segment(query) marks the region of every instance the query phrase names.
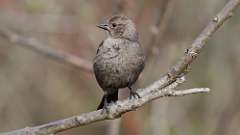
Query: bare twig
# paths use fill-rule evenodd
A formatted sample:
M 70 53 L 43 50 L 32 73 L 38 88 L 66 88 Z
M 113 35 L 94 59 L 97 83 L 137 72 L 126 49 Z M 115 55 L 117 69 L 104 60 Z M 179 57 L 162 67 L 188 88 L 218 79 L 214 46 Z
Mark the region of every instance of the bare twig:
M 19 35 L 9 30 L 5 29 L 0 29 L 0 37 L 2 37 L 6 39 L 12 43 L 20 45 L 31 49 L 39 53 L 51 58 L 61 62 L 69 63 L 70 64 L 86 71 L 91 72 L 92 70 L 92 64 L 91 62 L 81 58 L 62 51 L 51 48 L 39 42 L 35 39 L 33 38 L 29 38 L 22 36 Z
M 126 112 L 134 110 L 155 99 L 163 97 L 183 96 L 185 95 L 210 92 L 208 88 L 200 88 L 178 91 L 172 90 L 180 84 L 184 82 L 184 79 L 179 76 L 183 76 L 188 72 L 185 72 L 187 68 L 196 58 L 200 52 L 202 48 L 213 34 L 228 18 L 232 16 L 232 11 L 240 4 L 240 0 L 230 0 L 225 6 L 217 15 L 207 26 L 203 31 L 197 38 L 193 43 L 191 48 L 187 51 L 185 56 L 175 65 L 173 66 L 167 74 L 151 85 L 143 89 L 138 90 L 139 94 L 142 97 L 138 99 L 119 101 L 115 104 L 110 105 L 108 113 L 101 110 L 87 113 L 61 120 L 46 124 L 34 127 L 30 127 L 13 131 L 12 132 L 4 133 L 0 134 L 1 135 L 44 135 L 57 133 L 72 128 L 80 126 L 89 124 L 95 122 L 110 119 L 115 119 L 119 117 Z

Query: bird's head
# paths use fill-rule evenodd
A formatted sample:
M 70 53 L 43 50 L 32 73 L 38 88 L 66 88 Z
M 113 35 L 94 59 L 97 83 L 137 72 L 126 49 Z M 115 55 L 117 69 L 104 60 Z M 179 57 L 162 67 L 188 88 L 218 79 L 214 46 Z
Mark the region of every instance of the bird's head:
M 110 37 L 115 38 L 124 38 L 129 40 L 136 41 L 138 40 L 138 34 L 136 28 L 136 27 L 133 21 L 126 16 L 122 15 L 115 15 L 103 23 L 102 23 L 96 26 L 102 29 L 107 30 Z

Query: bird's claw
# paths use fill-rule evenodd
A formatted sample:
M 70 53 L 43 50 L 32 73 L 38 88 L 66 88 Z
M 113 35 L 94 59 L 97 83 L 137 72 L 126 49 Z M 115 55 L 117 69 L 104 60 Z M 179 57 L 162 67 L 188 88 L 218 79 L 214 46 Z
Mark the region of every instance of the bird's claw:
M 107 115 L 110 111 L 110 109 L 108 105 L 109 104 L 104 104 L 103 108 L 102 109 L 101 114 L 107 113 Z
M 139 98 L 141 98 L 141 96 L 136 92 L 131 91 L 130 94 L 130 99 Z

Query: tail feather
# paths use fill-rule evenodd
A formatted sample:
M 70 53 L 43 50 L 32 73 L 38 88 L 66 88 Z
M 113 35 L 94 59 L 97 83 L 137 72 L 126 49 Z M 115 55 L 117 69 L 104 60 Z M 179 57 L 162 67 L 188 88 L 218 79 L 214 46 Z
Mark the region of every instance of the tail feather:
M 116 92 L 106 95 L 105 94 L 102 98 L 102 99 L 97 109 L 98 110 L 102 109 L 104 106 L 104 100 L 105 96 L 106 96 L 107 100 L 107 103 L 116 102 L 118 99 L 118 90 L 114 91 Z

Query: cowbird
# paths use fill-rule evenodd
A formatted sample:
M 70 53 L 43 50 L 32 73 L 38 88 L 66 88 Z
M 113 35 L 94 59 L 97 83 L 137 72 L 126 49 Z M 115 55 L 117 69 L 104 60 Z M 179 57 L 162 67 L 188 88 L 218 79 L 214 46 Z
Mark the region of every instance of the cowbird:
M 133 91 L 131 87 L 136 81 L 144 68 L 144 61 L 145 57 L 141 46 L 138 41 L 138 34 L 134 22 L 126 16 L 122 15 L 116 15 L 102 23 L 96 26 L 100 28 L 107 31 L 108 35 L 106 39 L 102 41 L 98 47 L 93 66 L 96 79 L 99 85 L 102 89 L 104 91 L 104 95 L 99 106 L 98 106 L 97 110 L 102 109 L 102 108 L 107 109 L 107 104 L 118 101 L 118 90 L 121 88 L 129 88 L 130 92 L 130 98 L 141 98 L 137 92 Z

